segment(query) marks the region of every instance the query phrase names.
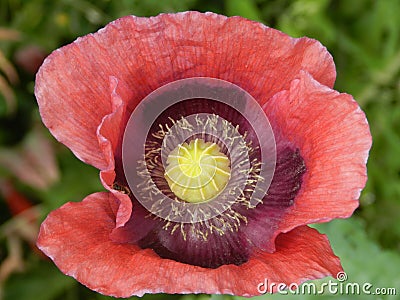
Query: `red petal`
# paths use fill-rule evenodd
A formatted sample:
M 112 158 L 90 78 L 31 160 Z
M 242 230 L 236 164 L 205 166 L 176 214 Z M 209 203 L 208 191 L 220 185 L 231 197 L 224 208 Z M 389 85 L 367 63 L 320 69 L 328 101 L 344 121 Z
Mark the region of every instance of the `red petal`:
M 96 81 L 96 73 L 104 76 L 107 82 L 109 77 L 103 73 L 101 64 L 98 64 L 98 60 L 105 56 L 101 53 L 101 49 L 92 49 L 85 51 L 91 44 L 95 43 L 92 35 L 87 37 L 65 47 L 55 51 L 47 58 L 37 74 L 35 92 L 43 122 L 57 139 L 71 149 L 78 158 L 101 169 L 105 164 L 96 139 L 96 128 L 100 124 L 101 118 L 111 110 L 111 103 L 108 91 L 108 83 Z
M 197 76 L 204 76 L 220 78 L 237 84 L 249 92 L 257 99 L 265 101 L 277 92 L 288 87 L 292 80 L 300 70 L 306 70 L 318 81 L 328 86 L 332 86 L 335 79 L 335 70 L 332 57 L 320 43 L 308 38 L 294 39 L 278 31 L 240 17 L 229 18 L 211 13 L 186 12 L 175 14 L 165 14 L 150 18 L 142 18 L 128 16 L 111 23 L 97 33 L 80 38 L 75 42 L 51 53 L 38 72 L 35 91 L 43 121 L 57 139 L 70 148 L 80 159 L 101 169 L 107 167 L 107 162 L 97 142 L 96 129 L 105 115 L 109 114 L 112 110 L 108 87 L 109 76 L 115 76 L 127 84 L 134 93 L 129 102 L 129 111 L 133 110 L 135 103 L 163 84 L 179 79 Z
M 118 163 L 122 161 L 122 152 L 121 150 L 122 140 L 126 124 L 129 116 L 126 111 L 126 101 L 122 99 L 131 99 L 132 93 L 127 86 L 120 82 L 114 77 L 110 77 L 110 84 L 112 108 L 112 112 L 104 117 L 101 123 L 97 129 L 97 134 L 99 145 L 107 164 L 100 173 L 100 178 L 104 187 L 114 194 L 120 201 L 116 222 L 118 227 L 123 226 L 130 218 L 132 210 L 132 202 L 129 196 L 112 188 L 116 177 L 116 161 Z M 120 172 L 123 172 L 122 166 L 119 166 Z
M 263 253 L 255 254 L 250 261 L 240 266 L 227 265 L 214 269 L 207 269 L 160 258 L 151 250 L 143 250 L 132 244 L 116 244 L 110 241 L 109 236 L 115 225 L 115 216 L 119 203 L 111 193 L 97 193 L 89 196 L 81 203 L 69 203 L 49 215 L 42 225 L 37 243 L 39 248 L 55 262 L 61 271 L 73 277 L 90 288 L 104 294 L 120 297 L 162 292 L 171 293 L 224 293 L 248 296 L 258 295 L 257 286 L 267 278 L 269 282 L 298 283 L 311 279 L 332 275 L 342 270 L 338 259 L 332 252 L 327 238 L 313 229 L 306 227 L 300 227 L 286 234 L 279 235 L 276 241 L 277 250 L 274 254 Z
M 316 230 L 306 226 L 300 226 L 287 233 L 281 234 L 276 238 L 276 252 L 271 254 L 269 253 L 262 253 L 250 261 L 248 268 L 251 269 L 250 276 L 254 276 L 255 280 L 259 280 L 261 276 L 258 274 L 264 275 L 264 279 L 268 279 L 268 284 L 276 283 L 274 290 L 268 290 L 268 292 L 276 292 L 276 288 L 279 283 L 283 283 L 289 286 L 293 283 L 300 284 L 308 280 L 322 278 L 328 276 L 336 277 L 338 273 L 343 271 L 338 257 L 333 253 L 327 237 Z M 258 287 L 265 288 L 266 285 Z
M 371 137 L 366 117 L 352 97 L 347 94 L 341 94 L 322 85 L 315 81 L 309 74 L 302 72 L 297 80 L 293 81 L 289 91 L 284 91 L 274 96 L 263 108 L 269 117 L 275 132 L 282 135 L 300 149 L 300 153 L 304 159 L 307 170 L 303 178 L 302 186 L 295 200 L 295 204 L 289 211 L 282 221 L 278 232 L 286 232 L 297 226 L 317 222 L 325 222 L 335 218 L 342 218 L 349 217 L 359 204 L 358 199 L 367 179 L 366 172 L 366 163 L 371 145 Z

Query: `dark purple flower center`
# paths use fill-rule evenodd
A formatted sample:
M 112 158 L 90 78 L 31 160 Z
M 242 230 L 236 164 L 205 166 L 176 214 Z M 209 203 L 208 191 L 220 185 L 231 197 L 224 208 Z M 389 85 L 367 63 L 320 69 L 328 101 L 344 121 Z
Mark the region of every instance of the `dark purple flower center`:
M 254 128 L 238 109 L 218 101 L 201 98 L 193 98 L 173 104 L 159 114 L 152 124 L 146 136 L 144 151 L 143 168 L 138 168 L 138 173 L 148 174 L 148 178 L 135 183 L 142 190 L 141 199 L 130 193 L 133 204 L 133 211 L 130 219 L 124 227 L 114 230 L 112 237 L 115 241 L 134 243 L 145 249 L 152 248 L 160 257 L 207 268 L 215 268 L 227 264 L 239 265 L 247 261 L 252 253 L 257 250 L 274 251 L 273 240 L 274 234 L 286 211 L 293 204 L 302 182 L 302 177 L 305 171 L 305 165 L 298 149 L 279 136 L 275 136 L 276 146 L 276 163 L 273 178 L 267 192 L 262 194 L 261 198 L 257 197 L 258 182 L 267 180 L 262 176 L 263 157 L 262 153 L 264 145 L 260 141 Z M 186 205 L 189 199 L 182 196 L 173 186 L 163 163 L 163 149 L 177 149 L 169 144 L 170 140 L 179 137 L 180 145 L 191 145 L 200 140 L 206 145 L 217 144 L 220 152 L 230 160 L 230 184 L 224 186 L 225 191 L 219 191 L 204 203 L 212 205 L 212 213 L 196 207 L 197 222 L 175 221 L 180 209 L 165 204 L 165 200 L 154 201 L 150 206 L 146 203 L 157 197 L 166 197 L 180 205 Z M 192 134 L 185 135 L 185 130 L 191 132 L 188 120 L 191 116 L 205 131 L 200 133 L 194 130 Z M 122 171 L 117 169 L 117 180 L 125 185 L 127 181 Z M 194 195 L 199 195 L 199 188 L 190 183 L 187 189 Z M 224 196 L 227 200 L 218 205 L 213 205 L 214 201 L 220 201 Z M 240 107 L 246 109 L 246 101 L 238 101 Z M 146 106 L 141 113 L 146 119 Z M 169 157 L 176 157 L 176 153 L 171 151 Z M 211 128 L 208 132 L 207 125 Z

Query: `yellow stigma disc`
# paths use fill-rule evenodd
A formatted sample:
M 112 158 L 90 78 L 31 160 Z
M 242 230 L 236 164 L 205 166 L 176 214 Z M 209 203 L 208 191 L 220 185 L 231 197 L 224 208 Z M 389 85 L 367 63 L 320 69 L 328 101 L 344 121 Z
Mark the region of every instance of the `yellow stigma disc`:
M 230 162 L 228 157 L 224 154 L 220 152 L 220 148 L 217 144 L 205 141 L 201 139 L 196 139 L 187 143 L 181 144 L 171 151 L 167 159 L 167 164 L 164 175 L 172 192 L 179 198 L 187 202 L 196 203 L 207 201 L 218 195 L 225 187 L 230 177 Z

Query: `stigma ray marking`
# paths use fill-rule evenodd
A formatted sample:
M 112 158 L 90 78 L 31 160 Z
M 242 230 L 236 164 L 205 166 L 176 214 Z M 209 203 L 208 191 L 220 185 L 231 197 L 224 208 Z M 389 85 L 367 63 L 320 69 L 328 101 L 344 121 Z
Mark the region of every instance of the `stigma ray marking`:
M 213 159 L 217 159 L 228 160 L 230 159 L 226 156 L 213 156 Z
M 213 144 L 215 143 L 211 144 L 203 150 L 202 149 L 202 154 L 200 155 L 211 155 L 208 152 L 210 149 L 215 148 L 215 144 Z M 224 157 L 228 158 L 225 156 L 219 155 L 219 157 Z M 198 141 L 198 139 L 194 140 L 197 141 Z M 214 159 L 214 156 L 213 157 Z
M 185 154 L 188 155 L 190 158 L 191 154 L 188 149 L 181 144 L 178 145 L 179 149 L 178 153 L 182 150 L 187 153 Z
M 230 172 L 225 171 L 219 167 L 216 167 L 212 165 L 208 164 L 204 164 L 202 165 L 210 168 L 215 168 L 215 171 L 218 172 L 219 172 L 228 176 L 230 176 Z
M 217 190 L 218 192 L 218 187 L 217 186 L 214 177 L 211 181 L 212 184 L 216 192 Z

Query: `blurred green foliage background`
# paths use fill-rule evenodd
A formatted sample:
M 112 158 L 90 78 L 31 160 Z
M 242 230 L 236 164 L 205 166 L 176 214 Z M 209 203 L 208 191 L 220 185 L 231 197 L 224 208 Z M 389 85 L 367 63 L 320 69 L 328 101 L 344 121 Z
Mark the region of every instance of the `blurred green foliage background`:
M 34 247 L 39 224 L 48 212 L 68 201 L 79 201 L 88 194 L 101 189 L 97 170 L 82 163 L 72 155 L 70 151 L 55 141 L 41 123 L 33 91 L 35 74 L 44 57 L 60 46 L 71 42 L 79 36 L 95 31 L 116 18 L 130 14 L 145 16 L 188 10 L 211 11 L 227 15 L 241 15 L 281 30 L 294 37 L 309 36 L 322 42 L 334 56 L 338 74 L 335 89 L 352 94 L 367 114 L 373 137 L 373 146 L 368 164 L 369 179 L 360 201 L 360 207 L 352 218 L 314 226 L 328 235 L 336 254 L 341 258 L 350 282 L 370 282 L 375 287 L 397 287 L 397 296 L 372 296 L 376 299 L 400 299 L 400 74 L 400 0 L 292 0 L 227 0 L 223 1 L 201 0 L 123 0 L 119 1 L 105 0 L 0 0 L 0 249 L 0 299 L 13 300 L 90 299 L 110 299 L 87 289 L 62 273 Z M 196 295 L 146 295 L 143 299 L 228 299 L 241 297 Z M 364 296 L 341 296 L 323 295 L 324 299 L 364 299 Z M 289 299 L 294 297 L 279 295 L 262 295 L 257 299 Z M 317 296 L 299 296 L 299 299 L 313 299 Z M 328 279 L 317 281 L 320 285 Z

